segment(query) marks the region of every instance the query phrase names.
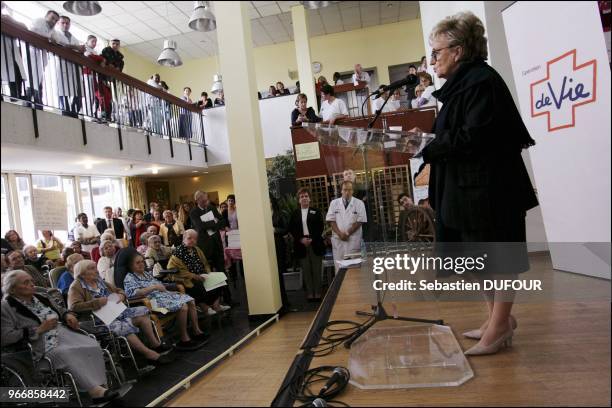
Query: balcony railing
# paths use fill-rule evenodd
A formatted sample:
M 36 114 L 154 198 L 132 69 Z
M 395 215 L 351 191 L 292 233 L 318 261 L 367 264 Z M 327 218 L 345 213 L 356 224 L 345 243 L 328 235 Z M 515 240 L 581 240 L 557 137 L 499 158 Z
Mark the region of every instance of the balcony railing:
M 2 16 L 1 35 L 1 76 L 3 100 L 24 105 L 36 109 L 56 112 L 66 116 L 102 123 L 119 129 L 130 128 L 145 132 L 148 137 L 160 137 L 169 140 L 173 156 L 172 142 L 188 143 L 191 153 L 191 145 L 197 145 L 206 149 L 202 111 L 194 105 L 114 69 L 101 66 L 93 60 L 76 51 L 51 42 L 46 38 L 28 30 L 12 20 Z

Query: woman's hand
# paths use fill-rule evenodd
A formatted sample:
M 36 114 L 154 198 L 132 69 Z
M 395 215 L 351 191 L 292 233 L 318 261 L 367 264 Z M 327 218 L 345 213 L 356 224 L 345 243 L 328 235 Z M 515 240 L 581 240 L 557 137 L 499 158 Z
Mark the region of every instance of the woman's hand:
M 58 319 L 56 318 L 52 318 L 54 319 L 47 319 L 42 322 L 40 326 L 36 329 L 36 333 L 40 335 L 48 331 L 56 328 L 58 323 Z
M 204 281 L 206 280 L 206 276 L 202 275 L 194 274 L 193 280 L 194 279 L 198 281 Z
M 166 292 L 167 291 L 166 287 L 162 284 L 158 284 L 151 287 L 152 291 L 154 290 L 158 290 L 162 292 Z
M 98 303 L 100 306 L 101 307 L 105 306 L 108 302 L 108 298 L 106 297 L 100 297 L 102 298 L 98 298 Z
M 126 295 L 122 293 L 120 293 L 118 294 L 119 298 L 116 303 L 118 304 L 121 303 L 125 302 L 127 299 Z
M 307 247 L 311 245 L 312 239 L 304 237 L 300 241 L 303 245 Z
M 65 318 L 66 324 L 71 328 L 75 330 L 79 329 L 80 326 L 78 321 L 76 317 L 73 314 L 69 313 L 68 313 Z

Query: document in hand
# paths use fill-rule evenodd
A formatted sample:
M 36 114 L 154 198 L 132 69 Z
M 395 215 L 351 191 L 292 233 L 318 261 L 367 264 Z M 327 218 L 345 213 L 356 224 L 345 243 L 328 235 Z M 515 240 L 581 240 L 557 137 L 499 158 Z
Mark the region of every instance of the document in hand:
M 360 258 L 356 258 L 354 259 L 340 260 L 336 261 L 338 264 L 340 268 L 349 268 L 352 266 L 356 266 L 361 264 L 363 260 Z
M 97 310 L 93 311 L 94 315 L 100 319 L 105 325 L 109 325 L 127 308 L 122 302 L 116 303 L 120 300 L 120 296 L 114 293 L 110 295 L 109 294 L 107 303 L 101 308 Z
M 210 291 L 220 287 L 227 286 L 227 276 L 222 272 L 212 272 L 207 274 L 203 274 L 206 278 L 204 281 L 204 287 L 206 291 Z
M 202 222 L 206 222 L 215 221 L 215 217 L 214 216 L 213 211 L 208 211 L 207 213 L 203 214 L 200 218 Z

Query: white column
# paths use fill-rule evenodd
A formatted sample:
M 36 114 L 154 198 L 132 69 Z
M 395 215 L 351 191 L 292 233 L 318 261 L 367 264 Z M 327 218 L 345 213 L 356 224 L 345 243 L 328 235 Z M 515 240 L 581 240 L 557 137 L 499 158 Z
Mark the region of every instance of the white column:
M 252 46 L 250 19 L 248 9 L 245 2 L 222 2 L 216 1 L 214 6 L 217 23 L 217 34 L 221 72 L 223 79 L 224 92 L 226 103 L 226 117 L 232 168 L 233 185 L 239 209 L 239 226 L 249 310 L 249 315 L 268 314 L 276 313 L 281 307 L 280 289 L 277 266 L 262 136 Z
M 310 48 L 308 27 L 306 9 L 301 5 L 291 7 L 291 13 L 294 36 L 294 42 L 300 87 L 300 92 L 306 94 L 308 98 L 309 105 L 316 109 L 316 96 Z

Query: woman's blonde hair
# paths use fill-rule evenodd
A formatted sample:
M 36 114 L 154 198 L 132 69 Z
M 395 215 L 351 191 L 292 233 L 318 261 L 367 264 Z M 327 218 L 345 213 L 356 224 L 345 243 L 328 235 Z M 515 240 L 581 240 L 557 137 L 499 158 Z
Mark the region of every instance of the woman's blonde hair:
M 471 12 L 460 12 L 441 21 L 433 28 L 430 34 L 429 39 L 430 44 L 437 38 L 443 35 L 447 37 L 449 41 L 449 46 L 463 46 L 463 61 L 471 61 L 477 59 L 482 59 L 486 60 L 488 58 L 487 39 L 485 36 L 485 28 L 481 20 Z

